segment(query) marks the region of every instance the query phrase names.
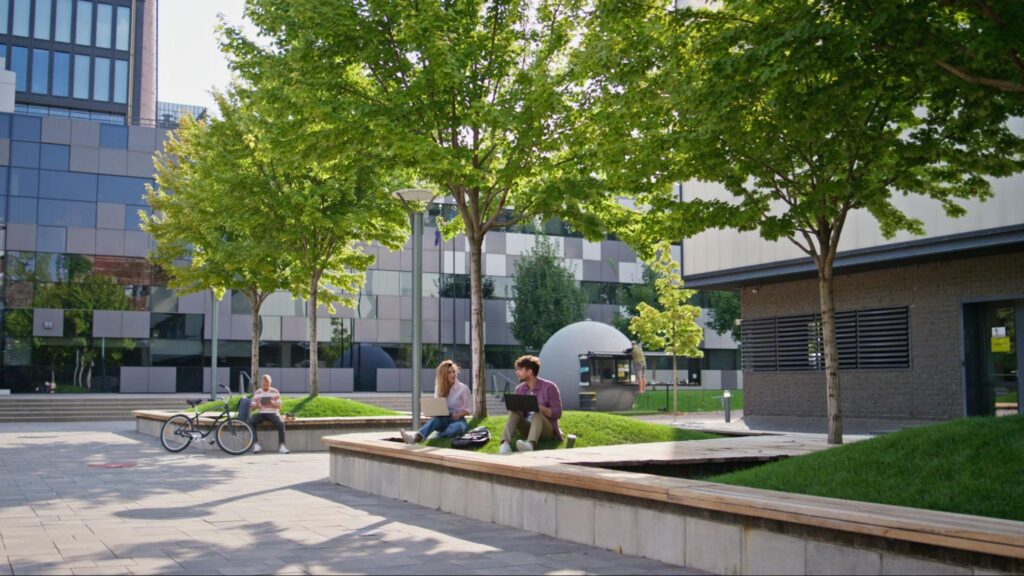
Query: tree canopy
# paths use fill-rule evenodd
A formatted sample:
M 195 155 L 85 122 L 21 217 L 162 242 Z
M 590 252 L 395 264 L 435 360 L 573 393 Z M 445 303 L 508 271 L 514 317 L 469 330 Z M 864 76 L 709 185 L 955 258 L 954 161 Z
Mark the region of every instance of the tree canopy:
M 584 109 L 578 105 L 578 81 L 569 65 L 580 38 L 584 3 L 576 0 L 417 2 L 386 0 L 347 2 L 248 0 L 246 13 L 264 44 L 248 40 L 238 29 L 228 28 L 225 46 L 238 73 L 260 93 L 269 89 L 293 117 L 315 126 L 323 154 L 332 154 L 336 143 L 373 133 L 367 153 L 380 154 L 455 201 L 459 218 L 443 227 L 447 236 L 464 231 L 470 248 L 471 336 L 477 415 L 486 416 L 483 337 L 482 244 L 486 233 L 535 215 L 559 215 L 592 235 L 601 227 L 600 211 L 610 205 L 602 188 L 587 185 L 591 178 L 570 144 Z
M 567 325 L 584 319 L 586 299 L 575 279 L 574 273 L 565 267 L 562 259 L 557 252 L 557 245 L 546 236 L 538 236 L 533 248 L 516 263 L 514 277 L 514 291 L 511 332 L 522 345 L 533 350 L 539 350 L 555 332 Z
M 915 61 L 878 48 L 872 24 L 826 2 L 729 0 L 716 3 L 716 9 L 671 9 L 671 4 L 600 3 L 587 44 L 594 76 L 594 108 L 616 115 L 617 122 L 596 125 L 595 154 L 611 186 L 636 188 L 648 210 L 636 218 L 646 232 L 678 239 L 715 226 L 757 231 L 768 240 L 786 239 L 812 258 L 819 272 L 826 370 L 830 443 L 842 442 L 838 365 L 835 346 L 832 268 L 845 222 L 852 211 L 870 212 L 887 238 L 901 230 L 923 234 L 922 222 L 899 208 L 897 197 L 918 194 L 939 202 L 950 217 L 964 214 L 960 201 L 991 196 L 989 177 L 1008 176 L 1022 168 L 1022 140 L 1006 127 L 1013 108 L 983 87 L 961 83 L 956 90 L 940 91 L 922 81 L 931 75 Z M 726 198 L 691 197 L 680 203 L 671 183 L 692 179 L 721 183 Z

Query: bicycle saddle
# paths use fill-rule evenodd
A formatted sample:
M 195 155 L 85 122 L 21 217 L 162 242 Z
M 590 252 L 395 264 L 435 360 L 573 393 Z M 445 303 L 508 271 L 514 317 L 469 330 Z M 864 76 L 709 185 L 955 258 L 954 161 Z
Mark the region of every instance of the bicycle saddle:
M 203 403 L 205 401 L 202 399 L 197 399 L 193 400 L 189 399 L 191 400 L 186 400 L 186 401 L 189 406 L 193 406 L 193 407 Z

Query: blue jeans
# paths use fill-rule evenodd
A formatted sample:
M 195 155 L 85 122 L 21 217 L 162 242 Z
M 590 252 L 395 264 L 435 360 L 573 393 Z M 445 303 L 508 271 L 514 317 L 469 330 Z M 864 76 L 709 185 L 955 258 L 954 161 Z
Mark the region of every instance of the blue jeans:
M 439 431 L 439 438 L 450 438 L 464 434 L 468 429 L 468 425 L 464 417 L 457 420 L 447 417 L 438 417 L 432 418 L 419 429 L 418 434 L 425 441 L 432 432 Z

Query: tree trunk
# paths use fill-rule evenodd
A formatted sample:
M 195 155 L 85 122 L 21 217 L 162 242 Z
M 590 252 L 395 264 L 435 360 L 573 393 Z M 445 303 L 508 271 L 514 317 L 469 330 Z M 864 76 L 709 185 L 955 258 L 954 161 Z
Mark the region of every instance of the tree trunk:
M 318 378 L 317 323 L 318 303 L 318 292 L 319 276 L 314 274 L 311 280 L 310 305 L 309 319 L 310 323 L 309 359 L 310 365 L 310 388 L 309 397 L 313 398 L 319 395 Z
M 90 359 L 86 368 L 85 369 L 85 387 L 87 390 L 91 390 L 92 382 L 92 370 L 95 363 Z
M 259 312 L 261 302 L 258 302 L 258 298 L 251 298 L 250 302 L 252 306 L 252 327 L 251 346 L 250 387 L 254 392 L 259 382 L 259 349 L 260 333 Z M 244 387 L 238 393 L 245 395 L 244 384 L 239 383 Z
M 484 346 L 484 314 L 482 276 L 482 235 L 478 236 L 467 234 L 467 238 L 470 248 L 471 309 L 471 330 L 470 341 L 475 404 L 475 416 L 482 419 L 487 417 L 486 392 L 486 378 Z
M 822 329 L 826 378 L 828 433 L 828 444 L 842 444 L 842 420 L 840 394 L 840 381 L 838 367 L 838 355 L 835 326 L 835 309 L 833 285 L 833 269 L 832 265 L 834 250 L 830 250 L 831 253 L 822 256 L 819 272 L 819 287 L 821 306 Z
M 673 391 L 673 407 L 674 419 L 678 417 L 678 405 L 677 396 L 678 390 L 677 385 L 678 381 L 677 374 L 677 359 L 675 353 L 672 353 L 672 369 Z

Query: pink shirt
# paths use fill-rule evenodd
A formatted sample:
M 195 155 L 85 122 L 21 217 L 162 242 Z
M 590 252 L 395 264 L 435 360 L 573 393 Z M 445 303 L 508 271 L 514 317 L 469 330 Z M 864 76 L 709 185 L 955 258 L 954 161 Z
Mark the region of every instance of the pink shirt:
M 266 413 L 272 413 L 279 414 L 279 410 L 281 405 L 281 399 L 279 391 L 275 388 L 271 387 L 265 392 L 261 387 L 256 389 L 252 399 L 253 412 Z M 267 398 L 269 403 L 265 404 L 262 398 Z
M 562 414 L 562 403 L 560 397 L 560 393 L 556 384 L 551 381 L 538 377 L 535 388 L 531 391 L 525 382 L 519 384 L 514 392 L 517 394 L 531 394 L 537 396 L 538 405 L 551 409 L 551 416 L 550 420 L 555 436 L 558 440 L 562 440 L 562 434 L 558 422 Z

